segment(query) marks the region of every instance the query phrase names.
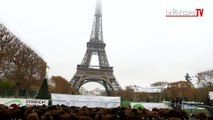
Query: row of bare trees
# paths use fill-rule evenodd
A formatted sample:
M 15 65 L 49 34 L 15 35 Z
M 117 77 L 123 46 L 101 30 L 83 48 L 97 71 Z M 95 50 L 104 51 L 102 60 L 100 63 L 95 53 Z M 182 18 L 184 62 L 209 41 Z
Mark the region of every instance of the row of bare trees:
M 135 90 L 134 86 L 128 86 L 123 90 L 117 92 L 113 95 L 118 95 L 122 97 L 123 99 L 132 100 L 148 101 L 152 101 L 156 102 L 164 100 L 172 100 L 173 98 L 180 97 L 184 99 L 185 100 L 189 100 L 206 102 L 206 101 L 208 98 L 209 91 L 213 91 L 213 70 L 209 70 L 205 71 L 197 73 L 196 78 L 196 83 L 194 84 L 186 80 L 182 81 L 172 82 L 174 83 L 162 82 L 156 82 L 150 85 L 153 87 L 156 87 L 161 88 L 161 92 L 157 93 L 138 92 L 136 91 Z
M 39 89 L 39 86 L 41 82 L 45 77 L 46 73 L 46 67 L 47 65 L 45 61 L 29 47 L 18 39 L 17 37 L 10 32 L 9 32 L 7 28 L 0 23 L 0 82 L 2 83 L 0 86 L 1 91 L 5 91 L 3 92 L 6 93 L 5 90 L 15 90 L 15 96 L 19 96 L 18 95 L 20 91 L 25 91 L 23 92 L 27 93 L 31 90 L 35 90 Z
M 126 89 L 119 91 L 113 94 L 116 96 L 121 96 L 121 97 L 123 100 L 136 101 L 156 102 L 160 102 L 164 100 L 170 101 L 173 98 L 180 97 L 184 99 L 185 100 L 192 100 L 201 101 L 204 99 L 198 99 L 197 95 L 196 97 L 196 91 L 198 91 L 194 88 L 180 88 L 176 87 L 166 88 L 161 92 L 142 92 L 134 91 L 134 88 L 128 87 L 126 87 Z
M 205 102 L 207 98 L 209 91 L 213 91 L 212 85 L 213 81 L 213 70 L 211 70 L 207 71 L 201 72 L 197 74 L 197 82 L 196 84 L 192 84 L 192 83 L 186 80 L 179 81 L 170 83 L 168 82 L 159 81 L 152 84 L 150 85 L 153 87 L 159 87 L 161 92 L 150 93 L 146 92 L 141 92 L 135 91 L 135 90 L 134 86 L 126 86 L 126 88 L 120 91 L 115 92 L 113 95 L 116 96 L 120 96 L 124 99 L 132 101 L 145 101 L 149 102 L 150 101 L 157 102 L 165 100 L 171 100 L 174 98 L 179 97 L 185 100 L 201 101 Z M 53 76 L 49 81 L 49 90 L 50 92 L 68 94 L 78 94 L 77 91 L 76 91 L 72 88 L 67 80 L 60 76 Z

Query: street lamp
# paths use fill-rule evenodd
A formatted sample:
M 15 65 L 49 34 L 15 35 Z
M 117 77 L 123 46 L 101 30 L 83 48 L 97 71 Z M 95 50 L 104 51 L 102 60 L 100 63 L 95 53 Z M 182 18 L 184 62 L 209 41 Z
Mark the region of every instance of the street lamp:
M 46 78 L 48 81 L 48 75 L 50 68 L 47 64 L 46 71 Z

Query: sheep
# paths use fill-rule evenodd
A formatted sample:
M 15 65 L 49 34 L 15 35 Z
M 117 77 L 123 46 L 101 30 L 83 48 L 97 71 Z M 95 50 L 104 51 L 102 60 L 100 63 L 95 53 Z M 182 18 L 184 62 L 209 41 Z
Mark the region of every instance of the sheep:
M 35 111 L 33 111 L 27 115 L 27 120 L 39 120 L 38 113 Z

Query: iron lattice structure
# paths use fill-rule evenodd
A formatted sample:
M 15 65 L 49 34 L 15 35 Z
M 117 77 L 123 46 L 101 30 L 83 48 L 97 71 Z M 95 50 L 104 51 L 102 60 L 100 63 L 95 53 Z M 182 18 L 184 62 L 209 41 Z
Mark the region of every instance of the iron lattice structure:
M 97 0 L 95 12 L 90 40 L 91 41 L 87 42 L 87 49 L 83 59 L 80 65 L 77 65 L 77 71 L 73 77 L 70 82 L 73 87 L 77 90 L 83 85 L 89 82 L 96 82 L 104 86 L 108 95 L 111 95 L 111 93 L 117 90 L 121 90 L 121 88 L 116 79 L 113 73 L 113 67 L 110 67 L 109 62 L 108 62 L 105 50 L 106 45 L 103 41 L 102 22 L 102 16 L 101 1 L 99 0 Z M 94 69 L 93 67 L 92 69 L 90 64 L 91 62 L 92 55 L 98 55 L 99 66 L 94 66 L 98 68 Z

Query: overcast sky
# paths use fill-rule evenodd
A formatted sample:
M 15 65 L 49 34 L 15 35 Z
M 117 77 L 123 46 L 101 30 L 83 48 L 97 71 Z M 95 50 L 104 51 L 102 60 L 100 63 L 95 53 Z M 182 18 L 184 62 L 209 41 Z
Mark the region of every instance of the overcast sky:
M 211 69 L 213 68 L 213 13 L 212 0 L 102 0 L 103 26 L 103 35 L 106 48 L 105 48 L 110 66 L 114 66 L 114 74 L 122 88 L 128 85 L 137 85 L 143 87 L 148 86 L 152 83 L 159 81 L 166 81 L 171 82 L 183 80 L 186 73 L 193 75 L 199 72 Z M 77 64 L 80 64 L 86 51 L 86 44 L 89 40 L 93 21 L 96 0 L 0 0 L 0 22 L 4 25 L 15 35 L 39 54 L 47 63 L 50 68 L 49 73 L 49 77 L 53 75 L 59 75 L 70 81 L 76 71 Z M 173 10 L 188 10 L 192 11 L 197 8 L 204 9 L 203 17 L 165 17 L 166 11 Z M 84 87 L 93 86 L 98 86 L 97 83 L 89 84 Z M 93 57 L 93 63 L 97 63 L 97 57 Z

